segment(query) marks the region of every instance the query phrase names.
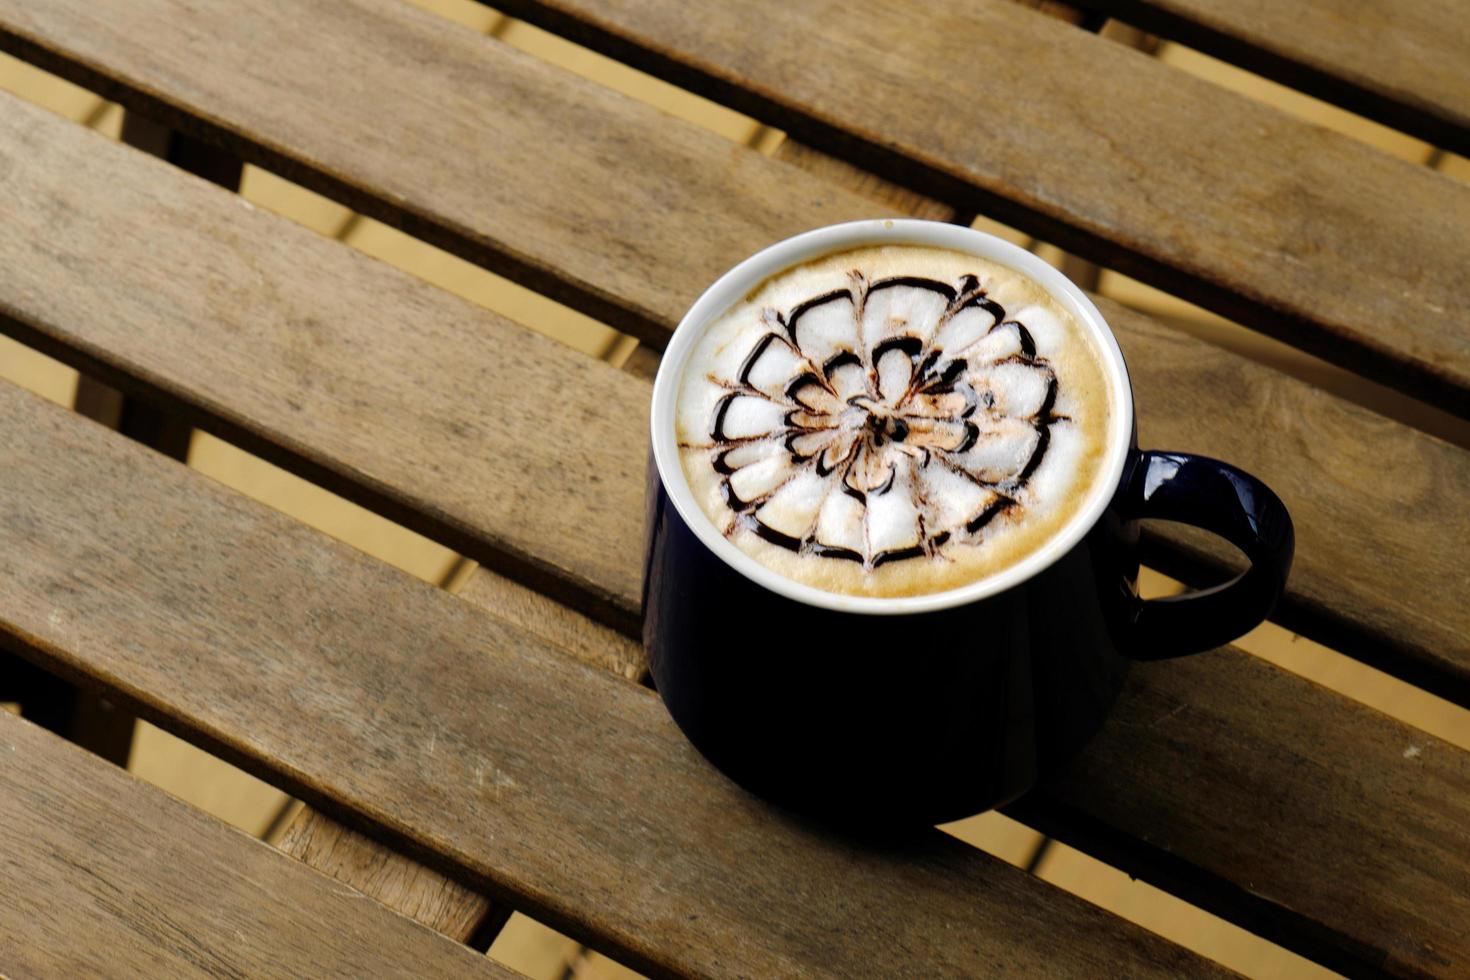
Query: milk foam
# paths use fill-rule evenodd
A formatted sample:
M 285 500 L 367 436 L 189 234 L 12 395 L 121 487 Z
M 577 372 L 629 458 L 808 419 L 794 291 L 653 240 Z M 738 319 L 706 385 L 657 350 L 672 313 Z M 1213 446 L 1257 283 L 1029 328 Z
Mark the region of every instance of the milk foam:
M 772 277 L 710 325 L 693 349 L 681 380 L 675 422 L 682 466 L 696 499 L 714 524 L 741 549 L 787 578 L 834 592 L 864 595 L 901 595 L 943 591 L 998 571 L 1038 547 L 1078 509 L 1100 467 L 1109 420 L 1109 391 L 1091 338 L 1061 305 L 1030 279 L 1003 266 L 959 252 L 920 246 L 879 246 L 828 256 Z

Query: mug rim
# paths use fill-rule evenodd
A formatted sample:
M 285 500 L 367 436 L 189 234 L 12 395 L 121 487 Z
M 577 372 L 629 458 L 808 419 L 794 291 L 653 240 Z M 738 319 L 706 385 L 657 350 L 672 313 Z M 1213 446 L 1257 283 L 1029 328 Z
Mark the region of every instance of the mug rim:
M 744 259 L 711 284 L 688 310 L 669 340 L 654 382 L 650 418 L 653 456 L 661 484 L 684 522 L 707 548 L 735 571 L 769 591 L 804 604 L 846 613 L 894 615 L 928 612 L 961 606 L 993 596 L 1031 579 L 1066 555 L 1097 524 L 1120 484 L 1132 440 L 1134 405 L 1126 365 L 1116 339 L 1101 313 L 1081 289 L 1041 258 L 1003 239 L 969 227 L 928 220 L 895 218 L 861 220 L 822 227 L 784 239 Z M 789 579 L 763 565 L 724 536 L 694 498 L 680 461 L 675 430 L 675 410 L 684 367 L 706 328 L 767 279 L 807 261 L 854 248 L 891 244 L 926 245 L 968 253 L 1010 268 L 1036 281 L 1093 335 L 1110 389 L 1116 396 L 1109 424 L 1103 463 L 1085 501 L 1059 531 L 1019 561 L 967 584 L 938 592 L 893 597 L 859 596 L 831 592 Z

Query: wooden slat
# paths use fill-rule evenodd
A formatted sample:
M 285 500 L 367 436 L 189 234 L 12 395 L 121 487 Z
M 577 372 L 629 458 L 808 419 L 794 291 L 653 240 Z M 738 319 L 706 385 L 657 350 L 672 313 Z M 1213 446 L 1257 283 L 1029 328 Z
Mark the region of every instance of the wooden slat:
M 1470 18 L 1461 0 L 1301 0 L 1287 4 L 1263 0 L 1079 0 L 1086 5 L 1326 99 L 1463 155 L 1470 152 Z
M 75 75 L 174 126 L 221 142 L 239 155 L 470 259 L 659 345 L 698 290 L 740 257 L 768 243 L 770 230 L 804 231 L 810 218 L 782 212 L 764 157 L 499 43 L 395 0 L 271 0 L 243 7 L 216 0 L 179 7 L 164 0 L 77 0 L 44 5 L 0 0 L 0 45 Z M 832 221 L 867 215 L 823 205 L 824 185 L 812 180 L 810 208 Z M 667 229 L 681 227 L 679 247 L 668 249 Z M 207 54 L 195 39 L 210 37 Z
M 787 138 L 776 149 L 774 156 L 820 178 L 828 183 L 848 188 L 882 206 L 883 213 L 890 211 L 928 220 L 967 223 L 954 207 L 892 183 L 842 160 Z
M 512 624 L 580 661 L 630 680 L 644 680 L 647 676 L 646 661 L 638 641 L 585 617 L 575 611 L 513 581 L 482 568 L 477 568 L 457 595 L 489 611 L 498 618 Z
M 1366 416 L 1372 423 L 1372 417 L 1310 390 L 1257 367 L 1248 367 L 1241 363 L 1245 374 L 1231 383 L 1215 386 L 1222 401 L 1222 420 L 1242 430 L 1258 430 L 1261 426 L 1251 421 L 1251 414 L 1234 414 L 1242 409 L 1230 403 L 1230 391 L 1253 391 L 1274 392 L 1276 385 L 1282 385 L 1279 391 L 1294 392 L 1306 392 L 1303 410 L 1311 425 L 1322 425 L 1320 417 L 1325 416 L 1328 424 L 1324 430 L 1330 432 L 1339 426 L 1346 432 L 1352 432 L 1359 423 L 1354 421 Z M 260 251 L 261 255 L 280 253 L 287 257 L 291 267 L 304 266 L 327 270 L 332 273 L 332 281 L 341 282 L 371 297 L 395 294 L 397 285 L 386 291 L 373 279 L 360 279 L 346 271 L 354 266 L 339 266 L 332 258 L 332 248 L 318 242 L 312 247 L 316 250 L 303 253 L 295 253 L 295 248 L 305 246 L 297 244 L 291 236 L 291 230 L 272 220 L 267 220 L 260 227 Z M 178 207 L 178 212 L 193 216 L 197 225 L 207 225 L 211 222 L 221 222 L 222 228 L 234 229 L 230 241 L 241 242 L 241 235 L 248 235 L 248 222 L 259 220 L 259 216 L 252 216 L 233 201 L 216 195 L 200 194 L 197 199 L 187 198 L 187 207 Z M 1320 527 L 1320 541 L 1327 542 L 1336 532 L 1336 522 L 1341 519 L 1342 508 L 1361 498 L 1356 489 L 1349 486 L 1340 492 L 1332 492 L 1332 485 L 1317 478 L 1317 486 L 1310 486 L 1310 492 L 1301 495 L 1309 502 L 1325 498 L 1329 506 L 1318 512 L 1323 515 L 1323 520 L 1314 519 L 1307 522 L 1308 526 Z M 179 235 L 185 235 L 179 239 L 194 260 L 207 259 L 210 268 L 224 275 L 241 276 L 244 270 L 232 264 L 227 253 L 217 247 L 211 247 L 197 238 L 188 238 L 184 228 L 172 229 L 168 234 L 158 238 L 172 239 Z M 396 331 L 401 331 L 403 322 L 412 322 L 413 316 L 393 316 L 375 320 L 369 312 L 367 303 L 361 303 L 344 310 L 338 310 L 336 316 L 348 316 L 351 320 L 373 326 L 378 344 L 390 342 Z M 1453 480 L 1455 473 L 1463 473 L 1462 469 L 1455 469 L 1455 461 L 1462 455 L 1443 444 L 1419 436 L 1403 435 L 1385 435 L 1382 440 L 1389 444 L 1394 444 L 1400 439 L 1408 439 L 1408 444 L 1427 454 L 1430 461 L 1439 460 Z M 150 238 L 155 236 L 157 231 L 151 231 L 146 222 L 139 224 L 136 216 L 131 221 L 122 219 L 126 214 L 126 207 L 120 212 L 106 213 L 106 224 L 133 238 Z M 404 341 L 403 348 L 394 347 L 394 351 L 403 351 L 394 362 L 400 365 L 399 369 L 413 376 L 421 376 L 419 367 L 421 354 L 409 354 L 423 346 L 423 342 Z M 113 197 L 117 197 L 128 184 L 126 162 L 119 152 L 119 160 L 109 160 L 104 153 L 102 166 L 120 165 L 113 170 Z M 449 458 L 475 458 L 472 443 L 464 444 L 434 444 L 431 448 Z M 630 430 L 641 429 L 641 398 L 635 398 L 623 409 L 628 415 L 621 424 Z M 1167 385 L 1175 372 L 1161 369 L 1150 376 L 1139 378 L 1139 391 L 1144 392 L 1156 385 Z M 1130 344 L 1130 351 L 1136 364 L 1150 364 L 1155 362 L 1149 357 L 1138 357 L 1135 352 L 1140 349 L 1132 346 L 1134 338 L 1146 346 L 1150 340 L 1146 332 L 1125 332 L 1125 344 Z M 242 362 L 250 366 L 252 379 L 263 374 L 262 366 L 270 361 L 269 349 L 253 351 L 253 355 Z M 23 142 L 39 147 L 43 145 L 61 145 L 65 142 L 66 128 L 60 128 L 55 132 L 49 132 L 49 138 L 34 138 Z M 1190 341 L 1174 341 L 1186 346 L 1180 349 L 1179 359 L 1185 361 L 1197 359 L 1207 349 Z M 272 283 L 276 278 L 289 279 L 292 274 L 290 267 L 256 267 L 252 272 L 258 275 L 269 275 Z M 1426 491 L 1421 497 L 1423 507 L 1433 509 L 1438 499 L 1444 497 L 1451 502 L 1458 499 L 1454 494 L 1444 495 Z M 81 320 L 88 319 L 87 310 L 92 306 L 101 307 L 97 300 L 88 300 L 84 297 L 81 305 L 74 310 L 62 310 L 69 316 L 74 313 Z M 163 173 L 155 173 L 150 171 L 138 178 L 140 182 L 147 181 L 148 187 L 159 187 L 160 183 L 168 184 Z M 201 367 L 196 363 L 175 367 L 175 372 L 187 381 Z M 1430 550 L 1452 544 L 1452 538 L 1446 541 L 1444 534 L 1422 542 Z M 625 476 L 619 479 L 630 480 L 633 484 L 626 489 L 626 497 L 638 498 L 637 486 L 641 476 Z M 425 290 L 425 298 L 417 298 L 415 294 L 408 294 L 414 299 L 409 309 L 422 311 L 432 293 Z M 1361 510 L 1347 517 L 1352 526 L 1367 526 L 1366 515 Z M 104 170 L 98 169 L 95 177 L 82 172 L 82 185 L 99 184 Z M 637 563 L 637 545 L 633 544 L 621 557 L 631 565 Z M 161 264 L 166 269 L 188 269 L 188 263 L 170 262 L 166 261 Z M 297 303 L 308 303 L 303 307 L 298 307 L 294 311 L 295 316 L 301 316 L 301 309 L 311 310 L 316 308 L 302 298 L 297 298 Z M 298 397 L 298 393 L 286 388 L 279 388 L 279 397 Z M 388 276 L 392 282 L 392 274 L 373 265 L 374 276 Z M 109 299 L 107 309 L 121 309 L 117 303 L 126 297 L 116 297 L 116 301 Z M 212 313 L 206 317 L 199 317 L 198 322 L 219 322 L 215 318 L 219 314 Z M 1199 392 L 1198 386 L 1190 385 L 1177 388 L 1179 392 Z M 56 248 L 56 242 L 63 238 L 54 234 L 50 239 L 46 239 L 50 248 Z M 603 486 L 604 494 L 621 494 L 615 486 Z M 332 316 L 322 316 L 319 331 L 324 331 Z M 136 329 L 144 329 L 141 322 L 135 323 L 123 317 L 122 323 L 130 323 Z M 1147 420 L 1153 417 L 1145 406 L 1145 437 L 1148 433 Z M 371 392 L 374 386 L 364 382 L 359 392 Z M 489 479 L 471 480 L 481 486 L 492 485 Z M 72 202 L 71 207 L 72 213 L 82 210 L 81 203 Z M 54 165 L 57 160 L 41 157 L 40 163 Z M 1385 433 L 1399 432 L 1397 426 L 1387 426 Z M 262 397 L 256 399 L 261 404 L 270 404 L 270 398 Z M 625 520 L 622 525 L 637 526 L 637 520 Z M 416 478 L 416 486 L 422 486 L 423 479 Z M 10 263 L 14 267 L 23 267 L 25 263 Z M 1277 479 L 1276 473 L 1267 473 L 1270 479 Z M 105 150 L 102 144 L 97 144 L 97 151 Z M 1118 317 L 1117 311 L 1110 311 L 1111 316 Z M 12 167 L 13 172 L 22 173 L 17 167 Z M 159 329 L 155 324 L 146 329 Z M 1254 463 L 1248 456 L 1243 461 Z M 244 375 L 244 367 L 240 367 L 240 375 Z M 1291 501 L 1297 506 L 1295 494 Z M 1455 527 L 1450 523 L 1446 523 L 1445 527 Z M 630 576 L 638 576 L 633 569 Z M 39 261 L 32 256 L 31 263 Z M 555 502 L 558 508 L 563 502 Z M 1168 361 L 1159 361 L 1166 366 Z M 343 389 L 352 389 L 343 384 Z M 1271 395 L 1278 400 L 1280 395 Z M 289 321 L 290 316 L 282 314 Z M 454 307 L 444 307 L 448 311 Z M 389 320 L 397 320 L 397 325 Z M 1303 477 L 1310 482 L 1312 478 Z M 171 343 L 162 347 L 171 347 Z M 1196 446 L 1191 448 L 1209 448 Z M 390 308 L 387 313 L 394 311 Z
M 1010 810 L 1012 815 L 1348 975 L 1465 977 L 1470 965 L 1470 754 L 1237 650 L 1222 650 L 1175 662 L 1135 667 L 1115 715 L 1067 776 Z
M 1346 974 L 1455 975 L 1470 968 L 1470 953 L 1460 927 L 1470 912 L 1470 757 L 1454 747 L 1237 651 L 1221 651 L 1206 657 L 1136 668 L 1115 717 L 1075 767 L 1043 792 L 1009 808 L 1010 815 L 1130 870 L 1133 874 L 1207 906 Z M 503 581 L 480 571 L 461 595 L 494 610 Z
M 0 911 L 0 975 L 15 977 L 258 977 L 473 976 L 511 980 L 515 974 L 273 851 L 268 847 L 8 713 L 0 712 Z
M 1470 551 L 1470 453 L 1241 357 L 1226 355 L 1112 302 L 1094 297 L 1124 347 L 1135 392 L 1141 445 L 1185 449 L 1232 461 L 1261 477 L 1288 502 L 1299 536 L 1288 592 L 1273 619 L 1463 705 L 1470 705 L 1470 603 L 1466 603 L 1465 557 Z M 1149 563 L 1193 579 L 1212 578 L 1240 564 L 1233 550 L 1218 539 L 1176 525 L 1153 525 L 1145 530 Z
M 647 383 L 588 360 L 210 187 L 13 100 L 0 100 L 0 205 L 9 222 L 0 242 L 0 327 L 37 347 L 188 413 L 193 421 L 521 580 L 633 635 L 637 628 L 641 512 Z M 1462 500 L 1470 480 L 1470 454 L 1204 344 L 1180 337 L 1106 304 L 1131 361 L 1144 443 L 1214 453 L 1254 471 L 1282 492 L 1298 519 L 1299 554 L 1282 620 L 1457 701 L 1470 705 L 1470 614 L 1452 574 L 1470 539 Z M 872 212 L 867 199 L 823 184 L 794 167 L 758 157 L 749 174 L 786 216 L 767 230 L 774 239 L 785 223 L 817 224 L 834 214 Z M 680 253 L 676 230 L 649 225 L 648 252 Z M 1195 539 L 1167 526 L 1159 532 L 1177 554 L 1199 555 Z M 1370 468 L 1376 459 L 1393 463 L 1391 479 Z M 137 261 L 138 241 L 149 241 L 147 264 Z M 701 219 L 722 225 L 723 204 Z M 567 400 L 552 411 L 548 390 Z
M 444 875 L 388 848 L 308 807 L 299 809 L 276 847 L 320 872 L 347 884 L 401 914 L 445 936 L 483 950 L 511 913 L 506 906 L 493 906 L 489 900 L 460 885 Z
M 921 5 L 874 0 L 846 4 L 838 17 L 823 5 L 779 0 L 702 4 L 696 17 L 681 0 L 505 0 L 499 8 L 734 106 L 813 144 L 961 206 L 973 208 L 1232 317 L 1333 362 L 1461 415 L 1470 415 L 1470 317 L 1458 300 L 1470 283 L 1463 256 L 1470 224 L 1470 188 L 1191 76 L 1115 44 L 1000 0 Z
M 316 869 L 345 882 L 399 912 L 447 936 L 486 950 L 511 913 L 509 907 L 494 903 L 443 874 L 394 851 L 311 808 L 300 808 L 276 846 Z M 568 655 L 634 681 L 647 676 L 641 648 L 630 639 L 508 579 L 477 567 L 457 594 L 499 618 L 529 632 Z
M 276 844 L 280 850 L 431 929 L 463 943 L 473 940 L 483 949 L 509 914 L 509 909 L 493 908 L 488 900 L 454 883 L 444 876 L 382 846 L 310 808 L 301 807 Z M 84 375 L 80 378 L 75 406 L 77 411 L 181 461 L 188 455 L 191 428 L 137 400 L 125 401 L 121 393 Z M 239 189 L 242 165 L 234 156 L 170 130 L 130 111 L 123 122 L 121 140 L 232 191 Z
M 1470 288 L 1463 256 L 1470 219 L 1470 188 L 1176 71 L 1126 48 L 1003 0 L 921 5 L 862 0 L 827 18 L 816 5 L 777 0 L 702 4 L 696 17 L 678 0 L 508 0 L 504 8 L 745 109 L 812 143 L 1163 287 L 1455 413 L 1470 414 L 1470 317 L 1460 299 Z M 247 5 L 201 0 L 182 8 L 165 0 L 0 0 L 0 45 L 123 102 L 530 285 L 644 339 L 658 341 L 700 285 L 774 236 L 850 215 L 814 181 L 801 217 L 781 207 L 759 157 L 427 14 L 387 0 L 265 0 Z
M 17 323 L 23 320 L 15 303 L 26 304 L 24 320 L 38 336 L 60 338 L 70 350 L 98 351 L 97 336 L 109 347 L 121 345 L 153 367 L 143 378 L 152 391 L 170 391 L 218 416 L 223 407 L 249 405 L 247 412 L 231 409 L 243 430 L 274 432 L 269 445 L 314 446 L 313 453 L 353 480 L 363 481 L 386 469 L 415 489 L 410 501 L 449 499 L 452 506 L 436 505 L 438 513 L 457 513 L 453 501 L 481 501 L 490 486 L 530 501 L 528 515 L 568 509 L 583 483 L 525 479 L 520 467 L 501 467 L 485 461 L 476 444 L 487 436 L 445 438 L 449 425 L 422 423 L 436 414 L 413 415 L 407 395 L 376 402 L 380 390 L 393 394 L 399 377 L 430 377 L 433 369 L 477 370 L 463 352 L 480 348 L 461 341 L 468 333 L 498 322 L 386 270 L 271 218 L 257 214 L 213 190 L 168 174 L 157 165 L 95 140 L 83 143 L 85 164 L 79 171 L 67 152 L 71 129 L 40 114 L 17 107 L 9 135 L 0 145 L 25 148 L 10 164 L 12 183 L 21 196 L 5 204 L 17 217 L 19 251 L 3 265 L 9 277 L 3 290 Z M 1310 435 L 1321 416 L 1335 421 L 1322 431 L 1351 433 L 1350 446 L 1367 430 L 1381 444 L 1423 455 L 1439 480 L 1413 499 L 1428 514 L 1450 515 L 1458 496 L 1435 491 L 1463 479 L 1465 454 L 1434 440 L 1412 433 L 1264 369 L 1227 358 L 1230 369 L 1216 388 L 1220 426 L 1259 432 L 1262 426 L 1232 392 L 1261 392 L 1265 404 L 1302 401 L 1309 424 L 1292 416 L 1285 443 L 1313 446 Z M 121 292 L 90 295 L 63 270 L 92 267 L 117 253 L 111 236 L 157 242 L 150 254 L 160 275 L 147 280 L 151 289 L 204 294 L 196 267 L 237 286 L 230 305 L 200 308 L 184 323 L 129 309 L 129 262 L 104 265 L 108 273 L 85 281 L 118 282 Z M 599 470 L 599 499 L 623 501 L 588 524 L 602 542 L 629 540 L 609 553 L 626 565 L 627 581 L 637 581 L 637 531 L 642 465 L 624 468 L 614 478 Z M 515 400 L 520 377 L 545 378 L 546 364 L 559 365 L 568 353 L 547 344 L 513 367 L 499 387 L 476 386 L 474 374 L 450 374 L 451 387 L 484 392 L 484 398 L 454 406 L 469 433 L 494 432 L 491 420 L 500 417 L 499 399 Z M 1326 500 L 1322 516 L 1302 523 L 1303 542 L 1311 529 L 1313 549 L 1328 547 L 1340 524 L 1368 529 L 1379 502 L 1351 487 L 1305 473 L 1306 500 Z M 1157 371 L 1145 374 L 1157 345 L 1148 330 L 1129 330 L 1115 309 L 1109 311 L 1125 328 L 1120 331 L 1135 366 L 1145 436 L 1151 420 L 1173 412 L 1167 401 L 1157 410 L 1146 393 L 1158 389 L 1178 392 L 1177 398 L 1198 398 L 1195 383 L 1168 388 L 1175 375 L 1164 356 Z M 629 378 L 630 395 L 603 412 L 615 414 L 608 431 L 626 430 L 630 454 L 641 463 L 645 389 Z M 355 411 L 374 421 L 400 412 L 401 421 L 378 429 L 383 458 L 367 453 L 375 444 L 332 433 L 331 424 L 348 425 Z M 325 349 L 308 382 L 297 383 L 275 363 L 284 359 L 289 366 L 306 338 Z M 1445 520 L 1431 532 L 1408 530 L 1424 553 L 1454 554 L 1453 521 Z M 368 344 L 368 351 L 391 350 L 393 371 L 375 373 L 355 363 L 350 344 L 333 342 L 338 337 Z M 1279 483 L 1301 468 L 1301 459 L 1284 456 L 1294 469 L 1277 474 L 1270 458 L 1247 446 L 1248 454 L 1236 458 Z M 295 274 L 308 267 L 324 281 L 338 283 L 345 292 L 324 297 L 320 290 L 292 291 Z M 546 433 L 564 433 L 579 454 L 593 449 L 579 438 L 575 425 L 559 429 L 555 413 L 542 419 L 536 445 L 547 446 Z M 454 475 L 480 490 L 478 497 L 441 484 L 442 459 L 462 460 Z M 218 349 L 211 355 L 167 361 L 174 348 L 213 339 Z M 1225 357 L 1191 340 L 1169 338 L 1183 359 Z M 425 461 L 426 469 L 405 478 L 388 457 L 400 453 Z M 441 335 L 455 338 L 454 356 L 440 356 L 431 349 Z M 273 324 L 278 332 L 240 350 L 241 339 Z M 57 213 L 94 215 L 86 224 L 41 220 Z M 200 323 L 220 325 L 221 337 L 190 339 Z M 1441 605 L 1430 588 L 1425 599 L 1452 623 L 1458 607 Z M 45 269 L 54 261 L 53 279 L 70 283 L 67 290 L 45 290 Z M 260 312 L 247 325 L 230 312 L 238 304 Z M 1294 907 L 1294 897 L 1287 887 L 1271 901 L 1284 910 Z M 105 200 L 94 194 L 75 198 L 72 188 L 109 187 Z M 595 415 L 598 407 L 578 394 L 576 414 Z M 103 242 L 89 244 L 81 230 L 105 228 Z M 310 397 L 307 415 L 279 406 Z M 1385 527 L 1382 550 L 1405 548 Z M 588 385 L 563 389 L 603 397 L 604 387 Z M 424 322 L 448 324 L 448 333 L 423 333 Z M 304 337 L 288 325 L 307 321 L 316 324 Z M 1364 948 L 1383 948 L 1381 937 L 1360 937 Z M 85 340 L 63 324 L 86 323 Z M 1179 416 L 1199 418 L 1196 400 Z M 1370 575 L 1357 561 L 1344 559 L 1345 567 Z M 156 344 L 139 344 L 129 338 L 151 334 Z M 498 327 L 502 341 L 516 337 L 510 327 Z M 417 396 L 432 398 L 433 385 L 423 385 Z M 1368 798 L 1362 805 L 1376 807 L 1393 802 Z M 249 416 L 269 412 L 269 426 Z M 1386 578 L 1385 597 L 1395 595 L 1393 583 Z M 188 220 L 169 221 L 168 214 L 188 215 Z M 1288 499 L 1297 507 L 1302 499 L 1293 492 Z M 36 296 L 61 306 L 42 306 Z M 593 365 L 599 371 L 615 374 L 609 367 Z M 1344 576 L 1341 568 L 1321 572 Z
M 213 188 L 4 95 L 0 117 L 0 166 L 10 171 L 0 189 L 7 234 L 0 236 L 0 315 L 12 331 L 133 393 L 150 393 L 204 426 L 476 558 L 506 569 L 554 594 L 577 593 L 581 605 L 626 625 L 636 621 L 641 531 L 626 515 L 641 513 L 647 387 L 636 380 Z M 566 397 L 566 408 L 555 410 L 549 395 Z
M 578 662 L 519 629 L 16 388 L 0 387 L 0 502 L 8 519 L 0 524 L 0 634 L 19 653 L 108 686 L 137 709 L 390 843 L 411 849 L 462 881 L 647 971 L 751 976 L 1026 972 L 1050 976 L 1218 974 L 1219 968 L 933 830 L 902 842 L 864 843 L 786 818 L 736 789 L 697 757 L 650 691 Z
M 498 905 L 440 873 L 386 847 L 307 806 L 296 814 L 277 847 L 317 869 L 345 882 L 399 912 L 452 938 L 486 949 L 511 912 L 507 906 Z M 478 567 L 458 595 L 579 660 L 633 681 L 647 676 L 641 649 L 634 641 L 502 576 Z
M 389 907 L 445 935 L 486 950 L 510 914 L 509 906 L 494 903 L 437 871 L 392 850 L 307 806 L 299 810 L 276 846 L 311 866 L 352 886 Z M 458 595 L 541 639 L 566 654 L 633 681 L 647 677 L 641 647 L 627 637 L 517 583 L 477 567 Z
M 52 705 L 24 704 L 24 716 L 33 719 L 49 714 L 61 724 L 41 722 L 46 727 L 126 768 L 134 739 L 134 721 L 94 693 L 73 689 L 52 679 Z M 178 460 L 188 458 L 192 429 L 146 402 L 125 400 L 121 393 L 85 374 L 78 376 L 73 404 L 76 411 Z M 210 146 L 182 137 L 134 113 L 125 113 L 119 136 L 123 142 L 158 156 L 230 190 L 237 190 L 242 168 L 238 161 Z
M 282 850 L 438 932 L 481 949 L 488 948 L 510 914 L 509 906 L 494 903 L 437 871 L 392 850 L 307 806 L 298 811 L 277 845 Z M 458 594 L 493 615 L 524 630 L 576 659 L 634 681 L 647 676 L 640 645 L 623 635 L 502 576 L 477 567 Z

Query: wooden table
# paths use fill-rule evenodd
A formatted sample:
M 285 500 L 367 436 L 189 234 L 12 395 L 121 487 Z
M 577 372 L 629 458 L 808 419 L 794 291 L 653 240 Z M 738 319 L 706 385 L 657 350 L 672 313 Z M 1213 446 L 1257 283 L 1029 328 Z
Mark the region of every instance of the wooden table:
M 1268 4 L 1206 0 L 1096 0 L 1097 12 L 988 0 L 940 3 L 756 1 L 689 5 L 673 0 L 508 0 L 504 10 L 786 129 L 792 136 L 773 160 L 394 0 L 0 0 L 0 47 L 120 102 L 193 151 L 152 156 L 0 96 L 0 329 L 121 391 L 142 411 L 210 431 L 481 562 L 461 595 L 434 589 L 220 486 L 137 442 L 7 385 L 0 392 L 0 643 L 29 663 L 88 687 L 308 802 L 281 855 L 18 719 L 0 713 L 0 975 L 505 975 L 475 952 L 518 909 L 647 973 L 717 975 L 1210 975 L 1218 966 L 939 832 L 880 847 L 781 816 L 734 788 L 694 755 L 645 686 L 637 632 L 649 356 L 620 372 L 185 174 L 254 162 L 633 334 L 655 352 L 697 291 L 743 255 L 797 230 L 865 215 L 910 213 L 961 221 L 980 211 L 1463 417 L 1470 412 L 1470 187 L 1193 78 L 1093 32 L 1107 12 L 1134 19 L 1463 152 L 1470 141 L 1470 22 L 1452 0 L 1315 0 L 1281 23 Z M 1065 776 L 1007 809 L 1016 818 L 1328 967 L 1350 975 L 1470 976 L 1470 754 L 1233 648 L 1138 669 L 1109 728 Z M 1298 560 L 1279 622 L 1461 706 L 1470 706 L 1470 452 L 1100 299 L 1133 369 L 1142 442 L 1227 457 L 1279 490 L 1298 522 Z M 1148 531 L 1148 561 L 1193 582 L 1217 577 L 1232 559 L 1217 543 L 1166 526 Z

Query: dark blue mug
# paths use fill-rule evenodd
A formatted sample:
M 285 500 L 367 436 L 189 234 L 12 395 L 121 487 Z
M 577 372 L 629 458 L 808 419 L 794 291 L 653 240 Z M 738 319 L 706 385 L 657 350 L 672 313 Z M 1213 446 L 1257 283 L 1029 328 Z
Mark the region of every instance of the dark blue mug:
M 678 726 L 709 761 L 748 790 L 788 808 L 830 819 L 889 826 L 946 822 L 1006 803 L 1029 790 L 1080 750 L 1105 721 L 1132 660 L 1164 659 L 1210 649 L 1241 636 L 1269 616 L 1284 587 L 1293 554 L 1293 525 L 1280 499 L 1257 479 L 1223 462 L 1190 454 L 1137 450 L 1132 394 L 1121 352 L 1100 313 L 1081 290 L 1030 252 L 973 229 L 926 221 L 880 219 L 818 229 L 774 245 L 733 268 L 695 303 L 669 342 L 654 388 L 643 593 L 645 646 L 656 688 Z M 935 246 L 967 253 L 1013 268 L 1040 284 L 1093 335 L 1115 398 L 1102 472 L 1063 529 L 1014 565 L 963 587 L 925 595 L 878 599 L 825 592 L 778 575 L 728 541 L 701 510 L 683 476 L 675 436 L 674 411 L 684 365 L 705 327 L 772 275 L 824 255 L 862 246 L 899 243 Z M 1145 601 L 1137 595 L 1139 520 L 1179 521 L 1219 534 L 1246 554 L 1250 568 L 1223 586 Z

